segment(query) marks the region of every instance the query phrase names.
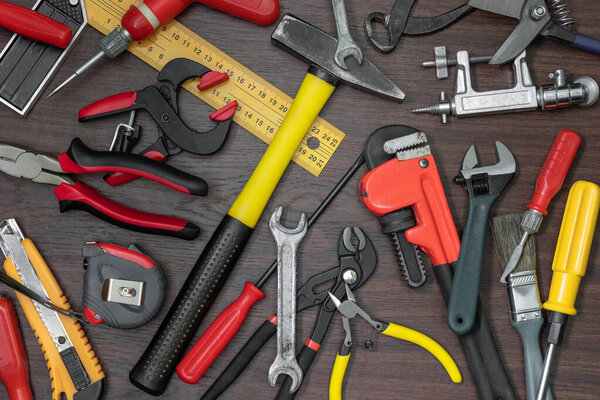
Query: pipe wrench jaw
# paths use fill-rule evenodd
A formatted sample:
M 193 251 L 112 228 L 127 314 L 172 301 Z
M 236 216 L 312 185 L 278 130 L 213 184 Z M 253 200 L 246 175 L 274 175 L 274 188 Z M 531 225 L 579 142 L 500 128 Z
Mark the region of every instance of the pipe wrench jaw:
M 516 162 L 512 154 L 505 145 L 498 141 L 495 141 L 495 150 L 497 162 L 494 166 L 477 167 L 479 162 L 473 144 L 467 151 L 463 159 L 462 168 L 459 175 L 454 180 L 455 183 L 464 185 L 468 193 L 470 198 L 478 196 L 495 195 L 499 195 L 512 179 L 516 171 Z

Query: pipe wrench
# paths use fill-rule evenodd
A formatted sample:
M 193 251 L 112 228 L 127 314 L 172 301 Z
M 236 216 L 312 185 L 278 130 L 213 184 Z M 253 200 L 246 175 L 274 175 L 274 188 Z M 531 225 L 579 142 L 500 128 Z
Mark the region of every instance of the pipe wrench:
M 448 303 L 452 284 L 453 274 L 460 250 L 460 243 L 456 228 L 426 135 L 409 126 L 393 125 L 380 128 L 370 135 L 365 146 L 365 156 L 369 172 L 360 180 L 360 190 L 362 201 L 369 211 L 379 217 L 384 231 L 393 232 L 404 245 L 399 246 L 398 260 L 418 260 L 418 268 L 413 271 L 417 274 L 412 276 L 407 265 L 404 273 L 410 283 L 425 282 L 425 277 L 418 251 L 423 251 L 432 261 L 434 273 L 444 299 Z M 504 368 L 482 306 L 477 309 L 476 327 L 468 335 L 458 336 L 477 389 L 479 400 L 517 400 Z
M 52 400 L 60 400 L 63 393 L 68 400 L 81 399 L 95 400 L 101 398 L 104 387 L 104 373 L 79 322 L 47 308 L 17 292 L 18 299 L 30 325 L 36 335 L 45 357 L 53 387 Z M 0 222 L 0 248 L 5 257 L 4 268 L 9 276 L 59 307 L 67 310 L 71 308 L 53 275 L 32 241 L 24 237 L 15 219 L 8 219 Z

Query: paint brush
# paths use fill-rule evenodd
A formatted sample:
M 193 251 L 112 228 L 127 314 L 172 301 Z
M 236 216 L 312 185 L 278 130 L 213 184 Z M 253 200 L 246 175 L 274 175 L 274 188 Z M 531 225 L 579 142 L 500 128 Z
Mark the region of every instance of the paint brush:
M 512 272 L 508 276 L 506 285 L 512 326 L 520 335 L 523 347 L 525 366 L 527 398 L 534 400 L 541 377 L 543 361 L 540 343 L 540 331 L 544 322 L 536 274 L 536 253 L 534 237 L 525 243 L 522 255 Z M 494 217 L 492 221 L 492 231 L 495 245 L 503 270 L 508 262 L 514 249 L 519 242 L 522 234 L 520 223 L 524 213 L 514 213 Z M 551 390 L 547 390 L 546 400 L 553 400 Z

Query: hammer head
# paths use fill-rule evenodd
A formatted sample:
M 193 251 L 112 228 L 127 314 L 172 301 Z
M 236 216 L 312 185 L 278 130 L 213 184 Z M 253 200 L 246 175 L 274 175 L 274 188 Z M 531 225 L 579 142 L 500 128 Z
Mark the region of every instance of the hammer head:
M 360 65 L 352 63 L 347 69 L 343 69 L 337 65 L 334 58 L 337 46 L 337 41 L 334 37 L 314 26 L 290 14 L 286 14 L 280 21 L 272 34 L 272 41 L 277 45 L 287 51 L 326 72 L 338 80 L 360 89 L 400 102 L 404 99 L 405 94 L 366 58 Z

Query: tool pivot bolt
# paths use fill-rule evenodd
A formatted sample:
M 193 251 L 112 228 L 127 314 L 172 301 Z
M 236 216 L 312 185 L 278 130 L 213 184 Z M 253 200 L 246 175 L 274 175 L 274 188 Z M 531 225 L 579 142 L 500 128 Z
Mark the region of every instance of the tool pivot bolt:
M 170 122 L 171 117 L 170 116 L 169 114 L 162 114 L 161 117 L 162 121 L 165 122 Z
M 350 285 L 354 284 L 357 280 L 358 279 L 358 275 L 355 270 L 349 269 L 345 271 L 344 270 L 342 277 L 345 283 L 349 284 Z
M 429 164 L 428 160 L 426 159 L 423 159 L 419 160 L 419 166 L 422 168 L 427 168 Z
M 536 21 L 541 19 L 546 15 L 547 11 L 545 7 L 541 5 L 540 5 L 533 7 L 531 11 L 531 17 Z

